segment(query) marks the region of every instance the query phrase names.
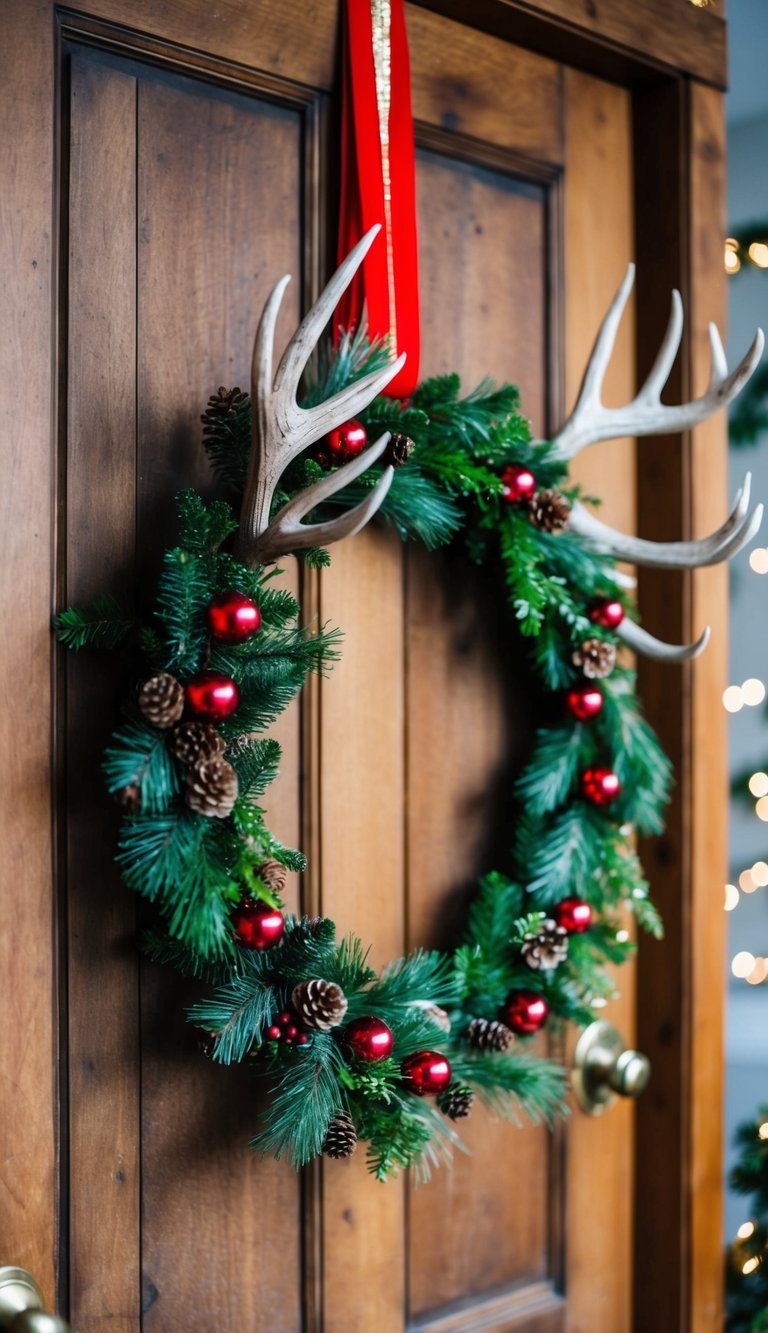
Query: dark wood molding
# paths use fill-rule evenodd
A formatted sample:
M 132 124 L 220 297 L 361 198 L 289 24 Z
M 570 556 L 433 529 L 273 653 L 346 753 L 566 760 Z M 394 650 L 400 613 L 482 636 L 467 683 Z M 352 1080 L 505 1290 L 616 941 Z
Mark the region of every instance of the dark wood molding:
M 689 0 L 647 0 L 630 4 L 620 0 L 538 0 L 537 4 L 529 0 L 412 0 L 416 4 L 604 78 L 631 86 L 647 81 L 650 74 L 686 75 L 724 90 L 727 82 L 726 23 L 713 9 L 697 7 Z

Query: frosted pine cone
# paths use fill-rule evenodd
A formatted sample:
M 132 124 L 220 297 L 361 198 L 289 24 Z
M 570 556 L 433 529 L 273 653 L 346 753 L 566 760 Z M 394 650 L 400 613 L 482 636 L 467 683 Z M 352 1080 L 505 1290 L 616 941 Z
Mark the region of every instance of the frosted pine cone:
M 510 1028 L 500 1021 L 494 1020 L 487 1020 L 478 1018 L 471 1021 L 467 1030 L 467 1038 L 471 1046 L 480 1050 L 490 1050 L 503 1051 L 508 1049 L 514 1040 L 514 1035 Z
M 143 717 L 153 726 L 161 730 L 166 730 L 173 726 L 181 717 L 184 706 L 184 690 L 180 683 L 170 673 L 162 673 L 145 682 L 139 693 L 138 704 Z
M 474 1093 L 470 1088 L 458 1083 L 453 1083 L 438 1098 L 439 1109 L 447 1116 L 454 1121 L 469 1116 L 474 1100 Z
M 336 1113 L 329 1125 L 323 1145 L 323 1154 L 332 1159 L 344 1159 L 353 1156 L 357 1143 L 357 1134 L 353 1120 L 347 1111 L 342 1110 Z
M 591 638 L 584 641 L 572 654 L 572 661 L 588 679 L 601 679 L 610 675 L 616 665 L 616 649 L 612 643 L 599 638 Z
M 168 740 L 168 746 L 172 755 L 186 767 L 193 767 L 201 761 L 224 755 L 226 748 L 226 741 L 212 724 L 196 721 L 185 721 L 173 728 Z
M 567 527 L 571 510 L 571 503 L 567 497 L 557 490 L 545 489 L 534 493 L 529 502 L 529 519 L 535 528 L 548 532 L 561 532 Z
M 228 762 L 219 756 L 215 756 L 209 759 L 202 760 L 190 770 L 187 778 L 186 797 L 187 804 L 196 812 L 207 817 L 226 818 L 231 812 L 238 795 L 238 781 L 236 772 Z
M 541 969 L 550 970 L 558 966 L 567 957 L 568 945 L 568 932 L 552 919 L 546 918 L 541 924 L 537 932 L 527 933 L 521 946 L 521 955 L 528 966 L 535 970 Z
M 209 396 L 206 410 L 201 419 L 204 424 L 208 424 L 213 419 L 220 418 L 226 416 L 237 408 L 239 404 L 245 401 L 247 395 L 241 391 L 238 386 L 230 390 L 220 385 L 216 394 Z
M 348 1002 L 340 986 L 320 978 L 312 978 L 299 983 L 292 992 L 291 1002 L 298 1016 L 306 1027 L 322 1031 L 326 1031 L 342 1022 L 348 1007 Z

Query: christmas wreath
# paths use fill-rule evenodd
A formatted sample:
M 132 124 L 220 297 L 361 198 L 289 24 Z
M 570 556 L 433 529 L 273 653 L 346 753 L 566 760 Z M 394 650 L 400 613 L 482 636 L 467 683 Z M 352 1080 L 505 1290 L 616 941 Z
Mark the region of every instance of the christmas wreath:
M 468 1115 L 475 1096 L 500 1115 L 553 1118 L 563 1108 L 565 1072 L 528 1051 L 531 1036 L 553 1020 L 587 1023 L 615 987 L 606 965 L 624 962 L 634 948 L 618 914 L 629 906 L 645 931 L 662 932 L 631 837 L 660 832 L 671 768 L 637 704 L 634 671 L 616 657 L 621 641 L 682 659 L 701 648 L 660 646 L 634 624 L 626 586 L 610 553 L 626 550 L 616 534 L 588 514 L 568 473 L 567 459 L 587 441 L 625 433 L 628 418 L 599 406 L 600 382 L 630 283 L 625 283 L 602 328 L 576 411 L 554 442 L 533 442 L 513 385 L 484 382 L 464 397 L 455 374 L 427 380 L 404 402 L 381 394 L 401 366 L 382 342 L 346 333 L 305 373 L 319 335 L 373 240 L 373 231 L 352 252 L 295 335 L 273 375 L 272 340 L 284 279 L 267 303 L 255 344 L 253 394 L 219 388 L 204 413 L 203 442 L 216 475 L 231 497 L 206 504 L 191 490 L 178 495 L 179 545 L 165 554 L 155 607 L 135 617 L 112 593 L 58 615 L 57 634 L 67 647 L 111 649 L 130 665 L 136 680 L 103 761 L 107 787 L 124 809 L 117 860 L 127 885 L 155 905 L 157 923 L 143 940 L 148 956 L 207 983 L 207 993 L 188 1011 L 211 1059 L 226 1064 L 247 1059 L 272 1090 L 252 1145 L 300 1167 L 320 1154 L 344 1159 L 365 1139 L 370 1167 L 380 1179 L 411 1165 L 423 1176 L 459 1142 L 453 1123 Z M 274 838 L 261 801 L 281 763 L 278 743 L 264 734 L 313 672 L 329 670 L 341 647 L 337 630 L 300 624 L 300 607 L 289 593 L 274 586 L 275 561 L 293 551 L 311 565 L 328 564 L 326 544 L 354 532 L 376 512 L 402 536 L 430 547 L 461 543 L 469 561 L 502 566 L 508 614 L 518 627 L 520 648 L 548 698 L 530 757 L 518 778 L 508 861 L 480 881 L 461 942 L 453 953 L 417 950 L 374 973 L 358 937 L 338 939 L 331 919 L 286 915 L 281 897 L 287 870 L 302 871 L 305 858 Z M 694 404 L 668 409 L 659 402 L 676 328 L 672 327 L 659 360 L 636 404 L 655 403 L 652 430 L 701 418 L 735 393 L 756 360 L 755 351 Z M 724 559 L 751 537 L 758 521 L 744 492 L 723 529 L 701 542 L 654 549 L 657 564 Z M 648 559 L 647 543 L 633 542 L 629 555 Z

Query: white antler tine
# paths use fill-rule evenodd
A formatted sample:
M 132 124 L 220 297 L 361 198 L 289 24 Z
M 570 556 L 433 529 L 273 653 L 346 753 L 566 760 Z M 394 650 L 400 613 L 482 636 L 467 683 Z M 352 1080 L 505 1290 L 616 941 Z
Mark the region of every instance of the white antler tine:
M 635 265 L 630 262 L 625 276 L 610 306 L 597 335 L 586 369 L 579 394 L 577 410 L 582 403 L 591 402 L 599 403 L 601 390 L 606 370 L 611 358 L 619 326 L 634 283 Z
M 388 466 L 371 492 L 358 505 L 335 518 L 318 524 L 306 525 L 300 522 L 309 512 L 358 477 L 383 455 L 391 436 L 387 432 L 361 454 L 297 495 L 282 508 L 254 544 L 249 554 L 249 563 L 266 563 L 291 552 L 333 542 L 355 534 L 370 520 L 381 506 L 389 490 L 394 474 L 393 468 Z
M 402 368 L 406 360 L 406 354 L 402 353 L 399 357 L 380 370 L 374 371 L 362 377 L 323 402 L 310 409 L 296 408 L 297 419 L 301 424 L 302 449 L 320 438 L 340 422 L 353 417 L 381 393 Z
M 615 632 L 633 651 L 647 657 L 666 662 L 683 662 L 696 657 L 706 648 L 710 637 L 710 630 L 707 626 L 699 639 L 689 645 L 672 645 L 659 640 L 628 618 L 625 618 Z
M 711 371 L 709 385 L 710 390 L 728 376 L 728 368 L 727 359 L 718 328 L 714 322 L 709 322 L 708 330 L 711 352 Z
M 587 540 L 594 546 L 630 563 L 648 567 L 671 568 L 695 568 L 715 564 L 732 557 L 754 536 L 762 520 L 762 506 L 758 506 L 750 516 L 744 503 L 744 496 L 741 492 L 733 510 L 722 526 L 705 538 L 689 541 L 657 542 L 622 533 L 599 520 L 578 502 L 573 505 L 569 521 L 569 528 Z M 748 505 L 749 493 L 747 488 L 746 499 Z
M 746 354 L 727 378 L 721 382 L 717 395 L 719 406 L 727 406 L 737 395 L 752 376 L 762 356 L 765 343 L 765 337 L 762 329 L 758 327 L 754 338 Z
M 644 405 L 658 402 L 667 381 L 679 349 L 683 329 L 684 317 L 682 299 L 678 290 L 674 289 L 671 296 L 670 316 L 665 334 L 653 365 L 644 383 L 635 400 L 635 405 Z
M 379 224 L 375 224 L 354 247 L 336 271 L 292 337 L 282 357 L 275 379 L 275 393 L 287 393 L 293 401 L 301 376 L 323 330 L 345 290 L 351 282 L 381 228 Z
M 263 310 L 257 329 L 254 345 L 252 361 L 252 400 L 254 404 L 258 401 L 266 401 L 271 395 L 273 387 L 273 366 L 274 344 L 276 325 L 284 293 L 291 280 L 291 274 L 282 277 L 273 288 Z

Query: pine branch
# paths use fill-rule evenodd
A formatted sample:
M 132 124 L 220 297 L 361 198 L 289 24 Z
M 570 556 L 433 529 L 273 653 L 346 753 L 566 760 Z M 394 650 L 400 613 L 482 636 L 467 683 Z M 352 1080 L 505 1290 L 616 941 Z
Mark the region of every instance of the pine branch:
M 188 1019 L 215 1037 L 212 1058 L 225 1065 L 242 1061 L 253 1047 L 260 1045 L 264 1038 L 264 1031 L 279 1010 L 279 1002 L 273 987 L 265 982 L 257 973 L 262 969 L 247 956 L 239 960 L 242 972 L 233 974 L 228 982 L 219 986 L 213 995 L 192 1006 L 187 1012 Z
M 113 744 L 105 752 L 103 766 L 109 792 L 114 795 L 131 786 L 140 787 L 142 810 L 148 815 L 164 811 L 179 789 L 177 773 L 166 746 L 164 735 L 141 721 L 131 721 L 113 735 Z
M 225 539 L 238 528 L 238 523 L 230 506 L 219 499 L 206 504 L 194 490 L 186 490 L 177 494 L 176 501 L 181 530 L 181 546 L 188 552 L 200 555 L 216 551 Z
M 255 801 L 277 777 L 281 758 L 281 747 L 275 739 L 253 740 L 241 735 L 227 747 L 227 758 L 238 773 L 239 800 Z
M 204 613 L 213 593 L 213 585 L 204 561 L 177 547 L 166 554 L 158 591 L 158 609 L 156 614 L 164 625 L 167 643 L 166 669 L 183 675 L 190 674 L 199 668 L 206 637 Z
M 55 619 L 55 629 L 60 642 L 69 648 L 79 650 L 86 647 L 111 650 L 117 647 L 134 628 L 135 620 L 133 613 L 114 596 L 106 593 L 81 607 L 71 607 L 61 612 Z
M 267 1126 L 252 1140 L 251 1146 L 264 1154 L 270 1154 L 277 1158 L 285 1156 L 293 1166 L 300 1168 L 322 1152 L 323 1143 L 331 1120 L 342 1106 L 338 1074 L 343 1062 L 341 1049 L 330 1034 L 317 1032 L 307 1047 L 296 1047 L 280 1081 L 273 1089 Z
M 542 1120 L 550 1124 L 558 1117 L 567 1113 L 565 1104 L 566 1084 L 564 1071 L 551 1062 L 521 1052 L 476 1052 L 465 1046 L 451 1050 L 450 1057 L 454 1080 L 468 1084 L 476 1090 L 481 1100 L 495 1113 L 519 1123 L 523 1113 L 535 1123 Z
M 540 816 L 553 811 L 564 802 L 574 790 L 579 769 L 587 762 L 585 751 L 587 741 L 584 728 L 578 724 L 544 728 L 537 732 L 533 754 L 515 786 L 516 795 L 532 816 Z

